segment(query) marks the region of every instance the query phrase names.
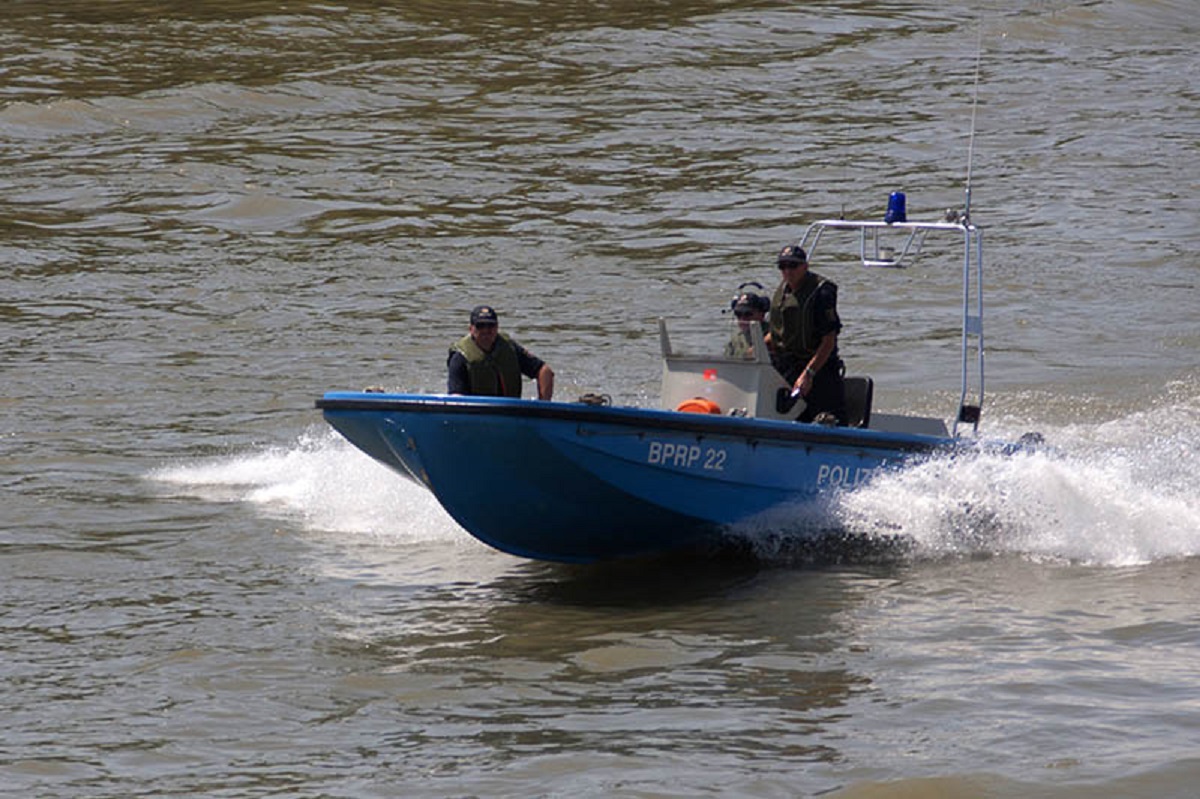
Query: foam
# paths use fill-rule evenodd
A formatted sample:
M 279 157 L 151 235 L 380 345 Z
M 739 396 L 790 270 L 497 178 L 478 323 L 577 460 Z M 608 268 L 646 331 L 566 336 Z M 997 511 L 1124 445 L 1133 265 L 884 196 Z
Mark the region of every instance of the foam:
M 186 494 L 214 501 L 244 502 L 265 515 L 289 517 L 308 530 L 420 541 L 450 539 L 465 535 L 461 528 L 449 517 L 427 490 L 400 476 L 360 452 L 330 429 L 314 428 L 299 436 L 291 446 L 194 461 L 156 469 L 149 478 Z
M 847 530 L 872 535 L 906 537 L 924 554 L 1014 553 L 1039 558 L 1118 566 L 1143 564 L 1163 559 L 1187 557 L 1200 553 L 1200 496 L 1194 481 L 1200 470 L 1200 414 L 1193 399 L 1176 397 L 1148 410 L 1135 411 L 1115 419 L 1040 429 L 1050 447 L 1038 452 L 1013 456 L 980 453 L 932 460 L 895 473 L 884 474 L 870 484 L 839 498 L 838 513 Z M 1016 438 L 1026 421 L 1000 420 L 1002 438 Z

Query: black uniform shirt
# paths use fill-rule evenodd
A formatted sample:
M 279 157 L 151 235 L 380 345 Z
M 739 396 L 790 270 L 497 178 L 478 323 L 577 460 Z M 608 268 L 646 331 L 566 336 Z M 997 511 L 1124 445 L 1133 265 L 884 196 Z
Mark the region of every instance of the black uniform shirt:
M 466 359 L 460 351 L 451 350 L 447 361 L 448 375 L 447 394 L 471 395 L 469 375 Z M 545 362 L 531 353 L 518 343 L 510 340 L 516 351 L 520 371 L 527 377 L 534 379 Z

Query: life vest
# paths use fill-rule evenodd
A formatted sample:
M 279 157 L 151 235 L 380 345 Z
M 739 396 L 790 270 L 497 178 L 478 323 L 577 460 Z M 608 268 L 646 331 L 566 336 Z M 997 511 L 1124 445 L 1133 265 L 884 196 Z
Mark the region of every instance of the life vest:
M 796 292 L 788 292 L 786 280 L 781 282 L 775 293 L 770 310 L 770 330 L 772 342 L 791 358 L 807 361 L 816 352 L 821 340 L 816 334 L 814 314 L 812 306 L 818 289 L 830 281 L 810 271 Z
M 469 335 L 465 336 L 454 345 L 453 349 L 463 355 L 467 365 L 470 391 L 472 395 L 520 397 L 522 388 L 521 374 L 516 350 L 506 335 L 500 333 L 491 352 L 484 352 Z
M 731 335 L 730 340 L 726 345 L 724 353 L 726 357 L 741 359 L 751 359 L 755 356 L 754 341 L 754 335 L 761 335 L 761 326 L 759 322 L 753 322 L 745 331 L 736 325 Z

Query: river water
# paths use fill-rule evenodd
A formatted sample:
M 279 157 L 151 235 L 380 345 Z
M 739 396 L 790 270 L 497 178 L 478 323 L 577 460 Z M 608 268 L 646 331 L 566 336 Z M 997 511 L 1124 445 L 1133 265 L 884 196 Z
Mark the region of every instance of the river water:
M 1200 28 L 1192 0 L 1019 0 L 1009 3 L 723 0 L 460 2 L 14 0 L 0 25 L 0 703 L 0 793 L 20 797 L 913 796 L 1193 796 L 1200 773 L 1200 497 L 1200 261 L 1200 65 L 1194 51 Z M 905 190 L 912 218 L 933 218 L 963 202 L 969 171 L 973 220 L 987 231 L 987 434 L 1043 433 L 1052 449 L 1036 456 L 931 464 L 880 480 L 844 498 L 846 525 L 906 540 L 902 550 L 801 559 L 764 547 L 752 563 L 678 562 L 582 568 L 523 562 L 476 544 L 428 496 L 351 449 L 326 428 L 311 403 L 322 391 L 376 385 L 418 392 L 443 388 L 445 352 L 477 302 L 497 305 L 504 327 L 556 368 L 559 399 L 603 391 L 620 404 L 654 404 L 659 374 L 655 318 L 666 315 L 685 337 L 722 336 L 722 310 L 741 281 L 773 281 L 772 254 L 815 217 L 882 213 L 889 191 Z M 941 270 L 938 254 L 905 271 L 816 264 L 839 283 L 847 364 L 876 379 L 876 408 L 949 416 L 957 401 L 957 265 Z

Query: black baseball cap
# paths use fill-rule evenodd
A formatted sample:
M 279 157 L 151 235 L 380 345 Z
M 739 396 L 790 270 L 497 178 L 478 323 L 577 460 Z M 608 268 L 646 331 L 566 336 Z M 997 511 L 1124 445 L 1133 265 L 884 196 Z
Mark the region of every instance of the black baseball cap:
M 498 317 L 494 309 L 490 306 L 484 305 L 474 307 L 470 314 L 470 325 L 479 325 L 498 324 Z
M 780 250 L 777 260 L 778 265 L 798 265 L 807 263 L 807 255 L 804 249 L 798 245 L 790 244 Z

